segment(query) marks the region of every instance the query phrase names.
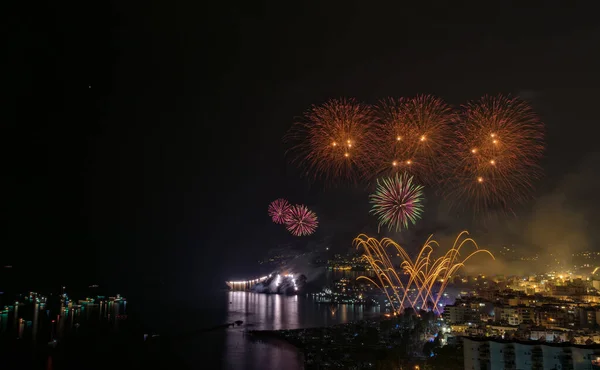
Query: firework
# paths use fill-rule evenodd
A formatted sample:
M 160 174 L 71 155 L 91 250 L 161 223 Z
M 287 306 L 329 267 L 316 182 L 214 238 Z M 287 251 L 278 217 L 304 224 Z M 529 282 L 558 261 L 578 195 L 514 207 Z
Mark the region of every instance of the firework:
M 453 121 L 454 114 L 449 106 L 440 99 L 429 95 L 422 95 L 413 98 L 389 99 L 380 102 L 377 110 L 379 123 L 377 132 L 378 140 L 378 150 L 373 152 L 373 160 L 374 168 L 371 175 L 388 175 L 403 171 L 413 175 L 423 183 L 432 184 L 440 177 L 434 175 L 445 159 L 445 155 L 450 144 L 451 129 L 450 125 Z
M 478 101 L 467 104 L 459 118 L 458 136 L 456 144 L 450 152 L 450 164 L 446 191 L 447 198 L 462 204 L 470 204 L 477 211 L 496 209 L 510 210 L 512 202 L 522 202 L 530 196 L 532 188 L 532 181 L 541 175 L 539 163 L 544 147 L 543 138 L 543 126 L 527 103 L 516 98 L 500 96 L 486 97 Z
M 415 309 L 430 307 L 433 311 L 441 312 L 438 307 L 440 299 L 453 275 L 474 255 L 482 253 L 494 257 L 490 252 L 484 249 L 480 249 L 475 241 L 468 237 L 468 232 L 464 231 L 457 236 L 451 249 L 442 256 L 436 259 L 433 257 L 434 247 L 440 245 L 430 236 L 419 252 L 416 258 L 412 260 L 406 251 L 399 245 L 389 238 L 385 238 L 380 241 L 363 234 L 359 235 L 354 241 L 356 248 L 362 247 L 364 251 L 362 259 L 369 263 L 375 273 L 377 281 L 365 276 L 361 276 L 357 279 L 366 279 L 383 291 L 394 308 L 394 313 L 401 313 L 404 308 L 411 307 Z M 475 250 L 461 259 L 460 250 L 467 244 L 471 244 Z M 402 261 L 398 269 L 391 259 L 389 255 L 398 255 Z
M 287 217 L 291 208 L 291 206 L 287 200 L 283 199 L 278 199 L 272 202 L 271 202 L 268 208 L 268 214 L 272 219 L 274 223 L 279 224 L 284 224 Z
M 318 225 L 318 222 L 316 214 L 303 205 L 296 205 L 291 207 L 285 222 L 286 227 L 291 234 L 295 236 L 302 236 L 311 235 L 316 229 Z
M 369 197 L 373 206 L 371 212 L 379 218 L 379 227 L 387 226 L 390 230 L 394 228 L 398 232 L 402 227 L 408 228 L 409 220 L 413 225 L 420 218 L 423 210 L 422 199 L 423 194 L 422 190 L 422 186 L 413 184 L 413 177 L 405 173 L 401 175 L 397 174 L 394 176 L 381 181 L 377 180 L 376 192 Z
M 365 172 L 371 165 L 371 148 L 375 142 L 376 137 L 373 128 L 375 119 L 371 107 L 357 102 L 352 99 L 330 100 L 322 106 L 313 106 L 305 115 L 303 120 L 294 124 L 286 136 L 285 141 L 293 144 L 290 150 L 293 155 L 293 161 L 300 165 L 304 172 L 315 179 L 320 178 L 329 183 L 334 183 L 340 180 L 348 180 L 355 181 L 364 176 Z

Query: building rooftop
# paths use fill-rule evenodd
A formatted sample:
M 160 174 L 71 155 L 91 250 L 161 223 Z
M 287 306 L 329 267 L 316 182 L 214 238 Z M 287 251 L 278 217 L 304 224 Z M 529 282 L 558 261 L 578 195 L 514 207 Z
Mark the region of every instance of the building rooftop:
M 542 341 L 528 340 L 507 340 L 489 337 L 463 337 L 463 339 L 467 339 L 476 342 L 493 342 L 497 343 L 506 344 L 514 343 L 526 345 L 542 345 L 554 347 L 560 347 L 565 348 L 572 347 L 586 349 L 595 349 L 600 350 L 600 344 L 582 345 L 569 342 L 562 342 L 558 343 Z

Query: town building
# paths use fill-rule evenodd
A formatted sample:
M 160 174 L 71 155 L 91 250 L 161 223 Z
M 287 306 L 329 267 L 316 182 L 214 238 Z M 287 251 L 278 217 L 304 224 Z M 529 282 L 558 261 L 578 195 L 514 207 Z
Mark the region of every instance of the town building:
M 556 369 L 567 370 L 591 370 L 600 360 L 600 345 L 579 345 L 567 343 L 551 343 L 535 341 L 508 341 L 496 339 L 463 337 L 464 365 L 464 370 L 512 370 L 523 369 L 546 370 Z

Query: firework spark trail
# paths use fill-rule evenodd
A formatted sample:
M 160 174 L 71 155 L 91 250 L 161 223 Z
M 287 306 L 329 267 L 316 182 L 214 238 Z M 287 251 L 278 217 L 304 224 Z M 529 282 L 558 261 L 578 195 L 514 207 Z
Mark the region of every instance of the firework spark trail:
M 423 194 L 422 190 L 422 186 L 413 184 L 413 177 L 409 177 L 406 173 L 399 175 L 397 172 L 394 177 L 388 178 L 381 181 L 377 180 L 376 192 L 370 196 L 370 200 L 373 205 L 371 212 L 378 217 L 379 221 L 378 229 L 382 226 L 387 226 L 390 230 L 394 229 L 398 232 L 402 227 L 408 228 L 410 221 L 414 225 L 421 216 L 423 211 L 422 198 Z
M 298 164 L 306 174 L 315 179 L 320 178 L 331 184 L 344 180 L 355 182 L 364 177 L 367 169 L 371 168 L 373 147 L 376 142 L 376 133 L 374 129 L 376 118 L 371 107 L 357 102 L 353 99 L 334 99 L 320 106 L 313 106 L 305 115 L 303 120 L 295 123 L 286 135 L 284 141 L 291 144 L 290 151 L 293 157 L 292 161 Z
M 439 313 L 438 304 L 452 276 L 474 255 L 483 253 L 495 258 L 488 250 L 480 249 L 475 241 L 471 237 L 462 238 L 469 235 L 467 231 L 463 231 L 457 236 L 451 249 L 438 259 L 433 259 L 432 254 L 435 246 L 439 247 L 438 243 L 430 236 L 419 252 L 415 260 L 411 259 L 407 252 L 399 245 L 389 238 L 385 238 L 379 241 L 364 234 L 359 235 L 354 241 L 356 248 L 362 247 L 364 251 L 363 259 L 368 262 L 373 269 L 380 283 L 363 275 L 358 278 L 368 280 L 384 292 L 393 308 L 395 313 L 401 313 L 405 308 L 410 307 L 414 308 L 425 307 L 431 302 L 431 309 Z M 399 269 L 395 268 L 387 251 L 391 247 L 402 260 Z M 460 250 L 467 244 L 472 244 L 476 250 L 460 260 Z M 408 275 L 408 282 L 403 285 L 400 275 Z M 417 291 L 415 298 L 411 300 L 410 294 L 411 288 Z M 438 282 L 440 282 L 437 293 L 432 292 Z
M 285 223 L 287 229 L 292 235 L 297 236 L 302 236 L 311 235 L 316 229 L 318 225 L 318 220 L 316 214 L 303 205 L 296 205 L 291 207 L 289 212 L 286 218 Z
M 390 295 L 388 290 L 383 288 L 389 285 L 393 287 L 394 282 L 397 282 L 402 290 L 406 292 L 406 289 L 402 283 L 397 273 L 393 268 L 389 269 L 386 267 L 393 265 L 384 249 L 377 246 L 380 246 L 378 241 L 363 234 L 361 234 L 355 239 L 355 243 L 359 242 L 364 248 L 364 252 L 363 259 L 368 260 L 375 272 L 377 277 L 380 281 L 380 285 L 369 277 L 365 276 L 361 276 L 356 279 L 364 279 L 369 281 L 381 289 L 386 295 L 391 303 L 394 301 Z M 393 289 L 392 293 L 398 301 L 402 300 L 396 289 Z M 385 272 L 389 270 L 390 276 Z M 362 240 L 361 237 L 365 237 Z
M 287 218 L 292 207 L 286 199 L 280 198 L 270 203 L 268 210 L 269 215 L 272 219 L 274 223 L 279 224 L 284 224 Z
M 450 145 L 449 139 L 452 135 L 451 125 L 455 115 L 450 106 L 438 98 L 428 95 L 420 95 L 413 98 L 388 99 L 381 101 L 377 107 L 378 123 L 378 142 L 377 149 L 372 153 L 374 167 L 371 172 L 371 176 L 391 175 L 400 171 L 404 171 L 414 176 L 423 183 L 432 185 L 438 182 L 439 178 L 436 174 L 445 160 L 447 150 Z
M 511 203 L 519 203 L 529 199 L 533 187 L 532 182 L 542 174 L 539 162 L 544 149 L 544 128 L 530 106 L 522 100 L 499 95 L 494 97 L 485 96 L 478 101 L 466 104 L 459 118 L 456 143 L 449 153 L 449 166 L 444 169 L 447 173 L 444 193 L 448 199 L 460 204 L 469 204 L 478 212 L 494 208 L 511 211 Z

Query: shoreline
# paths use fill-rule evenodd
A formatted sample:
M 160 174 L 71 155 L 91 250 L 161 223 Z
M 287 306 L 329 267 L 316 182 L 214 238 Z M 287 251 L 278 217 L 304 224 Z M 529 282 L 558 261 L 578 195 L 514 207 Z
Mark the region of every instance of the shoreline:
M 368 338 L 364 333 L 358 334 L 354 332 L 366 328 L 372 331 L 374 326 L 379 326 L 379 320 L 363 320 L 359 321 L 328 326 L 295 329 L 271 330 L 258 330 L 246 331 L 249 336 L 258 340 L 275 341 L 272 343 L 279 343 L 283 342 L 295 348 L 301 356 L 305 368 L 310 369 L 316 366 L 322 368 L 346 368 L 351 365 L 358 368 L 370 368 L 387 355 L 388 350 L 372 337 Z M 342 341 L 333 341 L 335 337 L 339 338 L 343 337 Z
M 432 368 L 439 368 L 439 359 L 434 360 L 423 356 L 413 349 L 406 349 L 411 344 L 405 340 L 400 342 L 396 339 L 385 336 L 382 337 L 380 328 L 381 320 L 363 320 L 334 325 L 299 329 L 265 330 L 251 330 L 246 332 L 251 338 L 279 343 L 284 342 L 292 346 L 301 354 L 305 369 L 341 369 L 351 367 L 357 369 L 390 368 L 398 368 L 404 366 L 435 366 Z

